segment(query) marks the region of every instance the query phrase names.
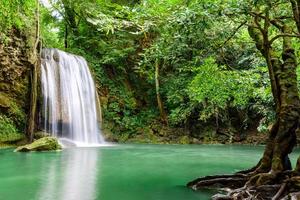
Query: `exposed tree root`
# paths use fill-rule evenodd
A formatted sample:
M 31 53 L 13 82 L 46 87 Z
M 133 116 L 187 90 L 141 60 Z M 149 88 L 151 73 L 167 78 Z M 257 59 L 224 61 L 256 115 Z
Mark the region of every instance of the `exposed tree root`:
M 256 173 L 258 168 L 260 167 L 262 159 L 260 159 L 260 160 L 257 164 L 257 165 L 249 169 L 243 170 L 236 173 L 237 174 L 248 174 L 246 175 L 251 174 L 252 174 Z
M 247 180 L 248 180 L 246 175 L 241 174 L 237 174 L 233 175 L 224 175 L 208 176 L 200 178 L 188 183 L 187 186 L 193 189 L 194 190 L 198 190 L 202 188 L 211 187 L 234 188 L 238 188 L 244 186 Z
M 299 200 L 300 198 L 300 192 L 293 192 L 295 193 L 291 193 L 285 196 L 282 200 Z
M 282 195 L 287 185 L 287 183 L 283 183 L 280 188 L 276 194 L 272 199 L 272 200 L 276 200 L 280 198 Z
M 202 188 L 222 188 L 222 191 L 226 191 L 226 194 L 217 194 L 212 197 L 213 200 L 268 200 L 296 200 L 300 199 L 300 174 L 294 171 L 286 171 L 278 173 L 263 173 L 254 175 L 244 174 L 239 173 L 232 175 L 225 175 L 209 176 L 197 179 L 187 184 L 187 186 L 194 190 L 199 190 Z

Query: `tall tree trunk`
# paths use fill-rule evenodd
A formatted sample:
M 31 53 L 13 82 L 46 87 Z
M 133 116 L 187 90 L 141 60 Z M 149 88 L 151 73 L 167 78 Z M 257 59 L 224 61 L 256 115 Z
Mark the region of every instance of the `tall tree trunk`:
M 273 53 L 269 43 L 263 42 L 263 38 L 255 27 L 249 27 L 249 33 L 255 42 L 257 47 L 261 52 L 267 61 L 273 92 L 273 96 L 276 103 L 276 120 L 271 130 L 260 165 L 256 172 L 270 172 L 274 173 L 289 169 L 291 165 L 289 164 L 288 154 L 291 153 L 296 143 L 296 130 L 298 132 L 300 111 L 300 102 L 298 93 L 296 69 L 297 66 L 295 53 L 292 47 L 290 37 L 283 37 L 282 58 L 280 58 Z M 282 31 L 285 33 L 289 33 L 288 29 L 285 26 Z
M 65 20 L 70 28 L 72 34 L 73 33 L 75 37 L 79 36 L 78 26 L 76 18 L 76 13 L 72 4 L 74 3 L 70 0 L 62 0 L 63 5 L 65 13 Z
M 214 108 L 215 116 L 215 126 L 216 124 L 215 131 L 216 135 L 219 131 L 219 110 L 217 106 L 213 106 L 216 108 Z
M 68 47 L 68 26 L 69 25 L 65 24 L 64 40 L 64 48 L 67 49 Z
M 292 5 L 293 14 L 295 23 L 297 28 L 298 34 L 300 34 L 300 0 L 290 0 L 290 1 Z M 299 156 L 296 166 L 295 171 L 299 172 L 300 174 L 300 156 Z
M 160 117 L 163 123 L 166 123 L 164 124 L 168 125 L 168 122 L 166 112 L 165 113 L 163 102 L 161 98 L 160 91 L 159 74 L 160 68 L 159 70 L 159 65 L 158 60 L 156 60 L 155 65 L 155 80 L 156 92 L 157 102 L 160 114 Z
M 34 62 L 30 77 L 31 77 L 31 87 L 30 106 L 28 120 L 27 130 L 26 131 L 29 142 L 33 142 L 33 136 L 35 129 L 36 116 L 37 104 L 37 94 L 38 80 L 37 82 L 38 76 L 38 67 L 40 63 L 38 56 L 38 49 L 40 38 L 40 31 L 39 12 L 39 1 L 37 0 L 36 1 L 37 6 L 36 11 L 36 28 L 35 43 L 33 51 L 33 58 Z

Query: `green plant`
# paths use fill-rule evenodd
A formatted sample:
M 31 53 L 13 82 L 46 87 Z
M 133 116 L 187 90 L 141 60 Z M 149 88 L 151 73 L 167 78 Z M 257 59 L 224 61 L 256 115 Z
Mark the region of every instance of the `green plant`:
M 28 26 L 32 23 L 33 19 L 32 16 L 34 16 L 34 10 L 36 6 L 36 1 L 34 0 L 16 0 L 12 1 L 8 0 L 2 0 L 0 4 L 0 8 L 1 12 L 0 13 L 0 31 L 5 32 L 15 26 L 18 30 L 19 29 L 23 28 L 25 25 Z
M 0 115 L 0 142 L 10 142 L 19 140 L 25 137 L 24 136 L 24 135 L 20 133 L 19 132 L 17 128 L 15 126 L 12 120 L 9 118 L 1 114 Z

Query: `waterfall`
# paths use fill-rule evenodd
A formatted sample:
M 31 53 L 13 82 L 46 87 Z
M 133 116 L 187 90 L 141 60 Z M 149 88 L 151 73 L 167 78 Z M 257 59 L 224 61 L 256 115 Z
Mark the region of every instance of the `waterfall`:
M 53 136 L 60 138 L 63 141 L 68 141 L 76 144 L 77 145 L 94 145 L 104 143 L 103 137 L 101 135 L 100 128 L 98 123 L 100 110 L 94 83 L 86 61 L 83 57 L 78 56 L 55 49 L 43 49 L 41 59 L 41 87 L 43 99 L 43 103 L 41 111 L 41 125 L 45 131 Z

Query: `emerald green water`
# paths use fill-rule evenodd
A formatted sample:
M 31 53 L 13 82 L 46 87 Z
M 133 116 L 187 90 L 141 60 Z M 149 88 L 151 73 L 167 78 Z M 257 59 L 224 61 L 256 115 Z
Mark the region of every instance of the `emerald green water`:
M 81 148 L 67 149 L 61 152 L 37 153 L 13 153 L 11 149 L 0 150 L 0 199 L 9 200 L 101 200 L 194 200 L 202 200 L 209 199 L 211 192 L 207 191 L 196 192 L 192 191 L 185 187 L 186 182 L 202 175 L 230 173 L 246 168 L 250 167 L 256 163 L 261 155 L 264 147 L 237 146 L 215 145 L 117 145 L 119 146 L 94 148 Z M 295 160 L 295 154 L 292 159 Z

